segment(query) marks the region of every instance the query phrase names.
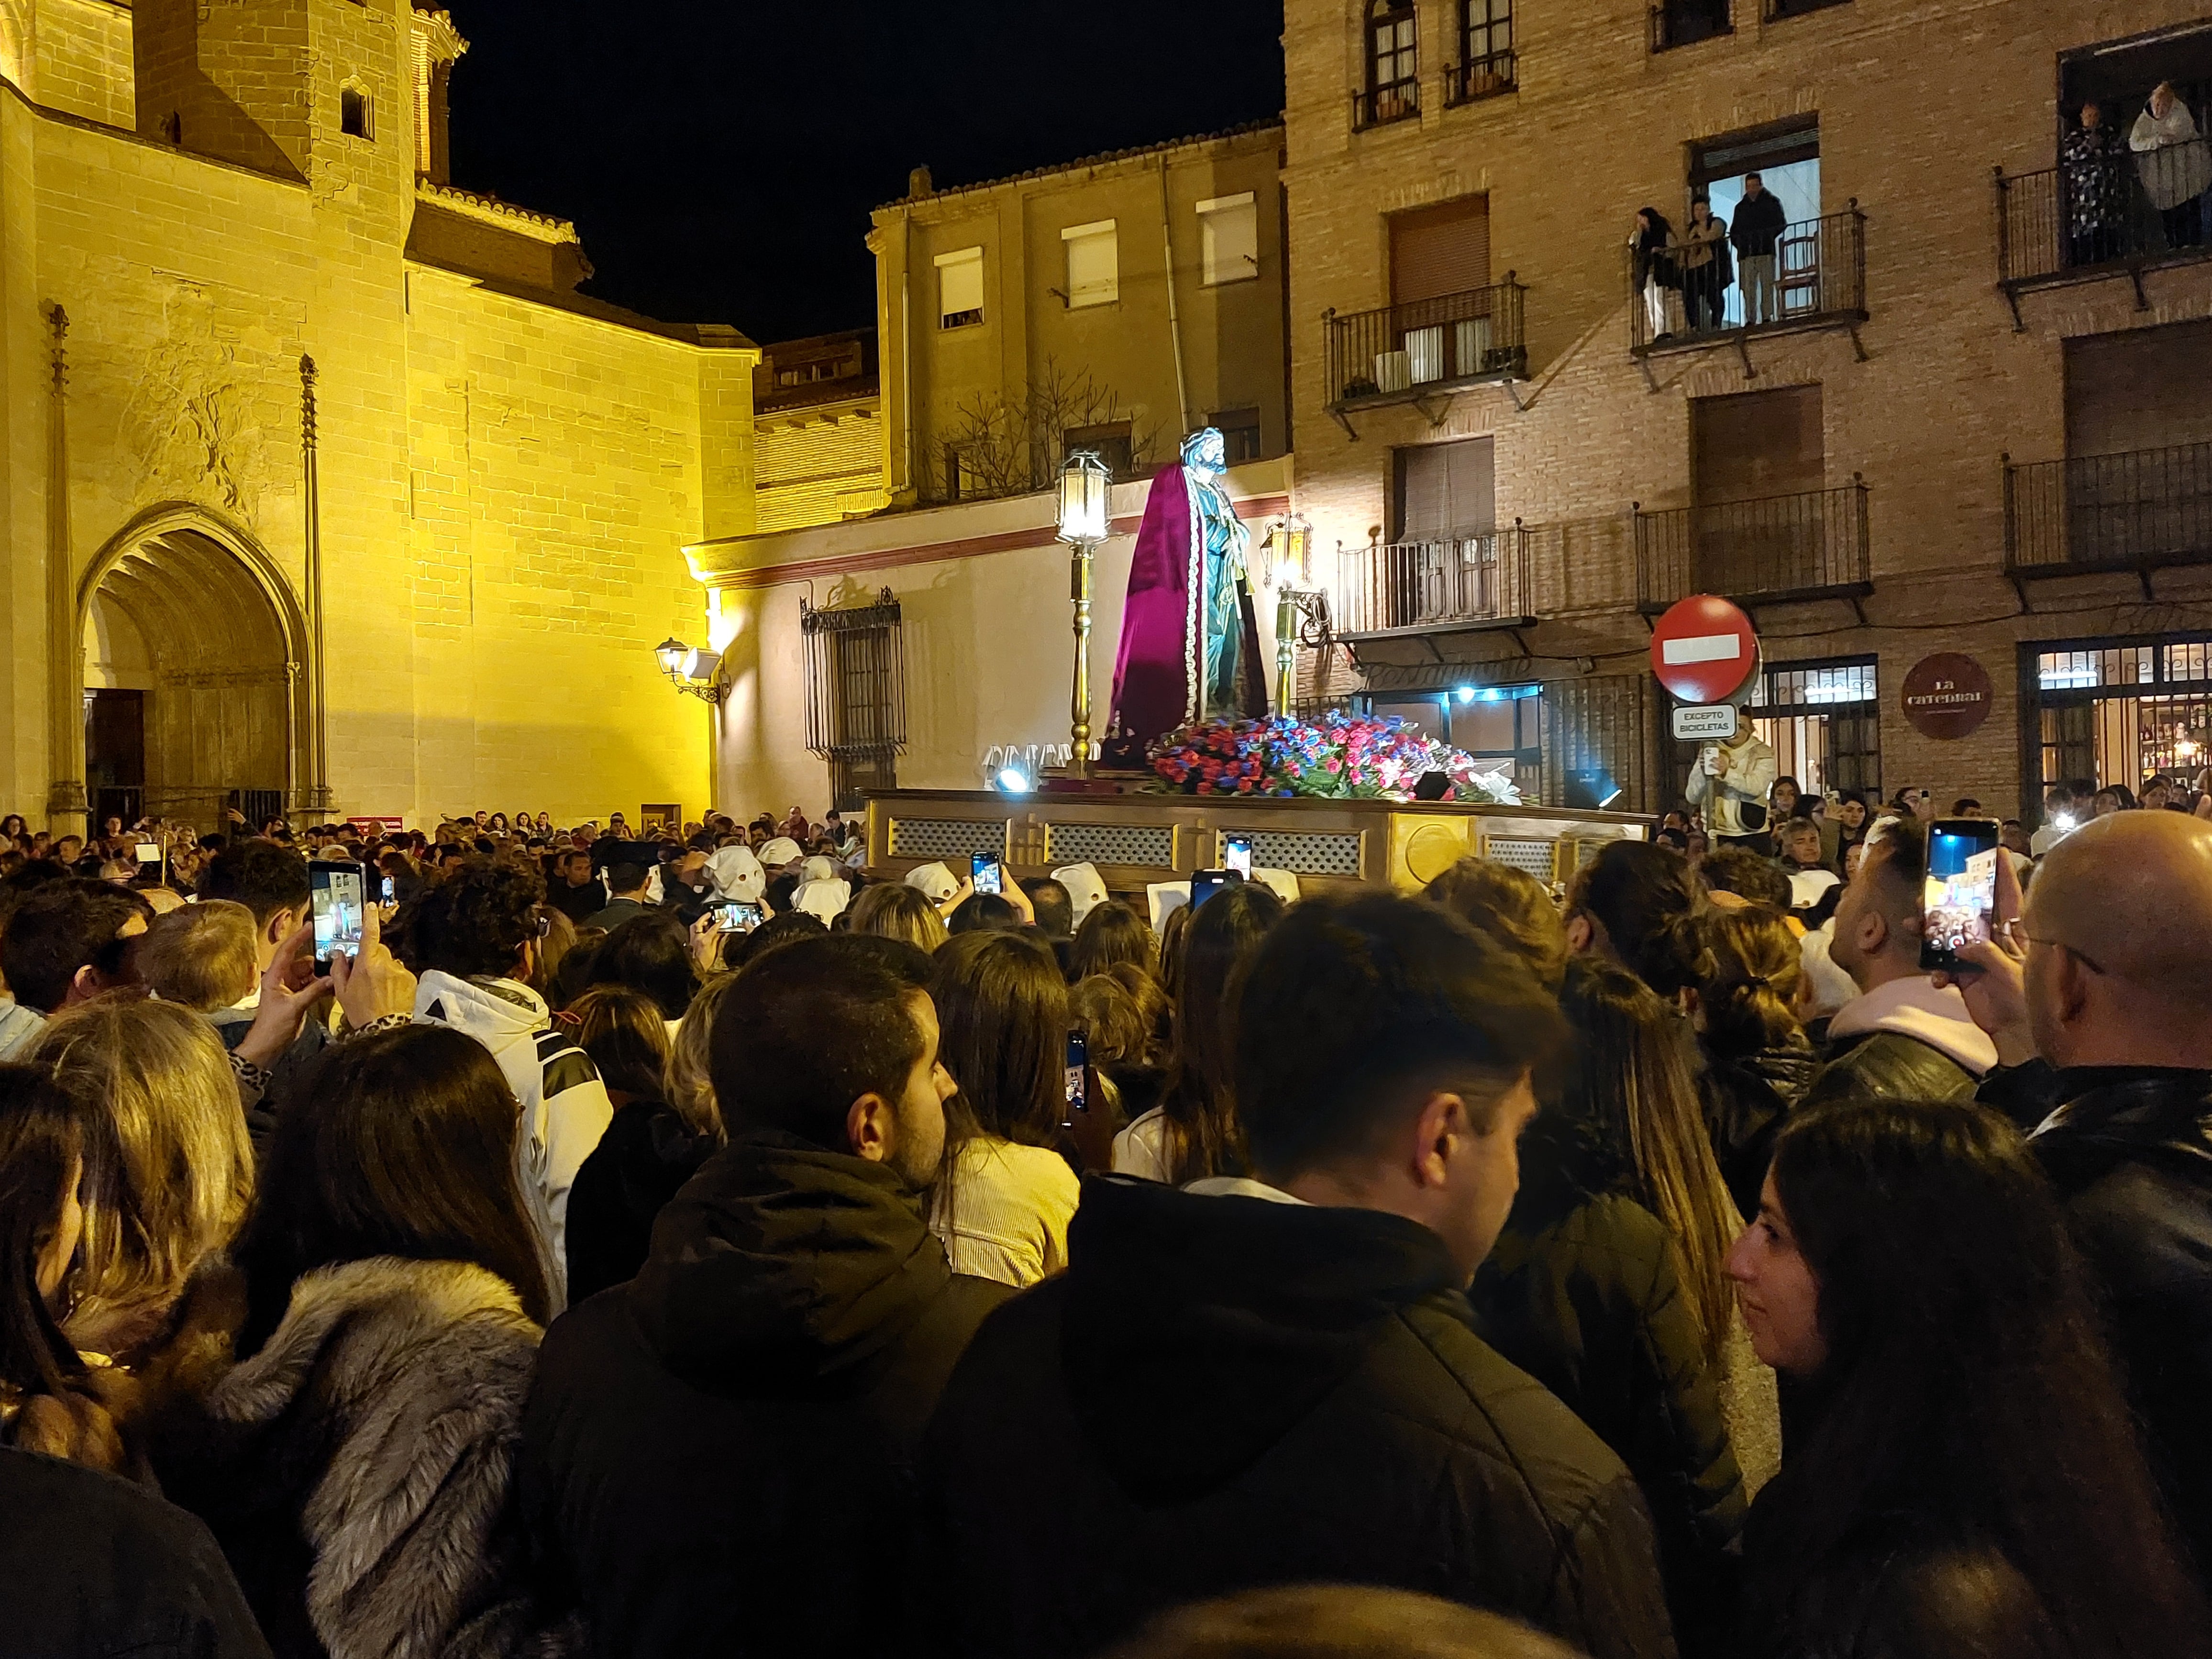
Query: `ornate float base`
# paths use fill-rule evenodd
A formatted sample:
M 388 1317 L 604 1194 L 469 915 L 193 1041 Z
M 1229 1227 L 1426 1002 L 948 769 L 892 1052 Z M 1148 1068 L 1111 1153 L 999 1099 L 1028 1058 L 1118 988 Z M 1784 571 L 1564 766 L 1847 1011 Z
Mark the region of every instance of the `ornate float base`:
M 1649 838 L 1654 820 L 1638 815 L 1551 807 L 1090 792 L 1017 796 L 990 792 L 898 790 L 870 794 L 867 804 L 868 863 L 871 872 L 900 877 L 920 865 L 940 860 L 961 875 L 975 852 L 996 854 L 1018 878 L 1045 875 L 1058 866 L 1090 862 L 1112 893 L 1134 896 L 1152 884 L 1186 880 L 1194 870 L 1219 867 L 1224 836 L 1250 835 L 1255 866 L 1290 871 L 1308 895 L 1370 885 L 1416 890 L 1464 855 L 1477 854 L 1522 869 L 1547 883 L 1564 882 L 1608 840 Z

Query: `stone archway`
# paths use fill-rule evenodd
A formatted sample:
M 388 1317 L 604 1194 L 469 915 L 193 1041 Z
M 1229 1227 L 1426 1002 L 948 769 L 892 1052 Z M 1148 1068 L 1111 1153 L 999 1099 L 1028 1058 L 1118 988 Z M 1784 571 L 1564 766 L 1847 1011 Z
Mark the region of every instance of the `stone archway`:
M 197 508 L 169 507 L 143 514 L 109 544 L 84 574 L 77 594 L 88 732 L 87 801 L 97 823 L 102 784 L 121 787 L 117 757 L 137 744 L 142 811 L 214 828 L 234 791 L 250 798 L 249 819 L 298 805 L 309 723 L 301 693 L 307 649 L 303 621 L 289 583 L 252 538 Z

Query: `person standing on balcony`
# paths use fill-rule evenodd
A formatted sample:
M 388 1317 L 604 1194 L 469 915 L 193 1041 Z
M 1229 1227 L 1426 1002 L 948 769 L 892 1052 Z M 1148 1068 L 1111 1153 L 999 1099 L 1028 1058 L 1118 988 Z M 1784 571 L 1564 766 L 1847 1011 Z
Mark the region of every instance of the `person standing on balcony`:
M 1674 233 L 1670 222 L 1654 207 L 1645 206 L 1637 212 L 1635 228 L 1629 240 L 1633 265 L 1633 283 L 1644 307 L 1646 343 L 1655 343 L 1669 337 L 1667 291 L 1680 288 L 1681 280 L 1674 250 Z
M 1733 281 L 1726 222 L 1712 215 L 1708 197 L 1701 193 L 1692 198 L 1690 219 L 1684 230 L 1680 257 L 1685 309 L 1688 328 L 1693 332 L 1717 329 L 1723 326 L 1724 293 Z
M 2065 134 L 2061 143 L 2061 173 L 2064 189 L 2069 264 L 2093 264 L 2119 257 L 2123 251 L 2128 206 L 2127 184 L 2123 166 L 2124 142 L 2118 131 L 2105 124 L 2100 106 L 2094 101 L 2083 104 L 2077 127 Z
M 1778 244 L 1787 225 L 1786 214 L 1778 198 L 1765 191 L 1760 173 L 1754 172 L 1745 174 L 1743 193 L 1727 240 L 1735 251 L 1741 282 L 1746 327 L 1781 320 L 1775 267 Z
M 2129 139 L 2147 195 L 2160 212 L 2167 247 L 2177 250 L 2198 246 L 2203 239 L 2200 198 L 2212 184 L 2212 161 L 2189 110 L 2170 82 L 2162 82 L 2153 91 L 2147 107 L 2135 125 Z

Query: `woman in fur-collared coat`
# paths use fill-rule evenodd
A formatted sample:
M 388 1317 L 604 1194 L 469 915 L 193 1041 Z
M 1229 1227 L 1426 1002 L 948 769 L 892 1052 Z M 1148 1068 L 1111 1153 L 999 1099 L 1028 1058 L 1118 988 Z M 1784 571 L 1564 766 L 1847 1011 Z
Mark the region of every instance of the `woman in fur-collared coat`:
M 202 1398 L 196 1419 L 169 1443 L 159 1469 L 170 1492 L 210 1523 L 276 1654 L 340 1659 L 406 1659 L 560 1652 L 564 1633 L 541 1628 L 526 1588 L 526 1554 L 510 1489 L 519 1421 L 548 1305 L 547 1275 L 514 1170 L 517 1104 L 488 1052 L 465 1034 L 410 1026 L 368 1035 L 327 1051 L 301 1079 L 299 1109 L 284 1115 L 273 1142 L 261 1196 L 236 1252 L 249 1302 L 236 1364 Z

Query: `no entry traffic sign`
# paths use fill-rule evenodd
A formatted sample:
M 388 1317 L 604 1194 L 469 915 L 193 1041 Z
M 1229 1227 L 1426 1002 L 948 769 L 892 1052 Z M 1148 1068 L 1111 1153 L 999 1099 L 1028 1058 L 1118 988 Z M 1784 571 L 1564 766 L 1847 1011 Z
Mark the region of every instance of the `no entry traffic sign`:
M 1650 643 L 1651 667 L 1662 684 L 1678 699 L 1694 704 L 1717 704 L 1729 700 L 1749 681 L 1758 664 L 1758 641 L 1750 618 L 1739 607 L 1715 595 L 1698 595 L 1680 601 L 1657 619 Z

